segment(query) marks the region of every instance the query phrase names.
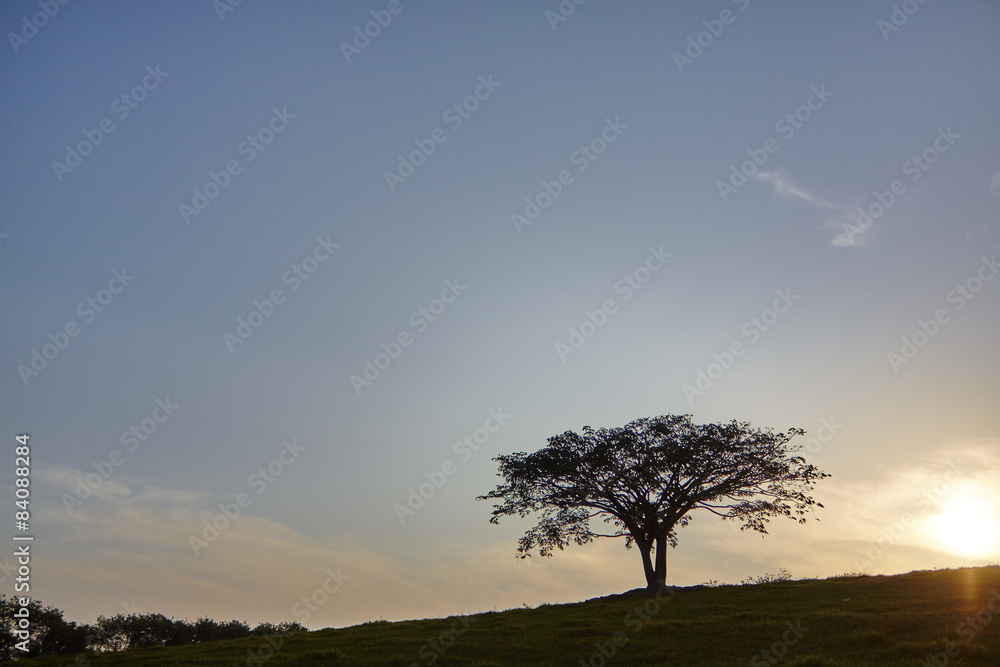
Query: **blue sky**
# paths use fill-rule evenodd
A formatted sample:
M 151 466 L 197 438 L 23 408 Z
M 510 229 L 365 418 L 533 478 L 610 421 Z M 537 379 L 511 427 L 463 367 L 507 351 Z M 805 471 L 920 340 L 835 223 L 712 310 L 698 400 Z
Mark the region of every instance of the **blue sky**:
M 804 578 L 867 569 L 880 573 L 998 561 L 998 255 L 1000 251 L 999 6 L 987 1 L 908 5 L 909 16 L 887 2 L 584 3 L 559 22 L 559 3 L 402 3 L 243 3 L 224 12 L 208 1 L 169 4 L 69 3 L 48 18 L 38 2 L 4 2 L 2 194 L 6 205 L 0 240 L 0 409 L 7 439 L 31 433 L 35 595 L 78 621 L 116 613 L 126 604 L 175 616 L 298 621 L 316 627 L 579 600 L 643 585 L 638 554 L 602 542 L 524 563 L 511 556 L 527 521 L 489 525 L 489 505 L 473 500 L 496 484 L 494 455 L 542 448 L 548 437 L 586 425 L 615 427 L 642 416 L 689 413 L 700 423 L 740 419 L 761 427 L 806 429 L 813 462 L 834 475 L 820 486 L 820 523 L 776 525 L 765 541 L 698 515 L 670 556 L 671 582 L 733 581 L 783 567 Z M 403 522 L 395 508 L 450 461 L 452 474 Z M 294 606 L 339 569 L 344 585 L 316 611 Z M 205 526 L 240 497 L 246 506 L 207 546 Z M 987 536 L 974 545 L 948 532 L 960 511 L 976 517 L 969 530 Z M 13 508 L 13 455 L 0 481 Z M 885 533 L 911 513 L 901 536 Z M 374 36 L 345 49 L 366 27 Z

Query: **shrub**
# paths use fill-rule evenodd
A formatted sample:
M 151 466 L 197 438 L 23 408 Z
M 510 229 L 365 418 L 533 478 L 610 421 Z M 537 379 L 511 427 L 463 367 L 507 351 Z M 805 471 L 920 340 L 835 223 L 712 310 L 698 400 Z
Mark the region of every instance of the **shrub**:
M 778 574 L 765 573 L 764 575 L 749 577 L 741 581 L 741 585 L 755 585 L 772 583 L 791 580 L 791 574 L 786 568 L 781 568 Z

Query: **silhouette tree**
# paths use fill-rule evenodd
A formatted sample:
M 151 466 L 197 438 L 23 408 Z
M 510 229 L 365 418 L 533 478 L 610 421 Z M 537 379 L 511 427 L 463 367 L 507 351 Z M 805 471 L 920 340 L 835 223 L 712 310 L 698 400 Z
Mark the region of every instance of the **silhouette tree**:
M 501 499 L 503 504 L 495 505 L 489 522 L 498 524 L 500 517 L 541 512 L 538 523 L 519 540 L 518 556 L 525 559 L 537 548 L 541 556 L 551 556 L 554 547 L 561 550 L 571 542 L 581 545 L 600 537 L 624 537 L 627 549 L 636 544 L 641 555 L 647 587 L 651 591 L 666 585 L 666 546 L 677 547 L 676 528 L 688 525 L 693 510 L 704 509 L 725 519 L 742 521 L 741 530 L 751 529 L 766 535 L 769 518 L 782 515 L 806 523 L 806 513 L 820 504 L 809 495 L 816 481 L 829 476 L 797 455 L 801 448 L 788 442 L 805 431 L 793 428 L 784 433 L 755 429 L 745 422 L 696 425 L 689 415 L 637 419 L 621 428 L 595 430 L 586 425 L 580 434 L 570 431 L 548 439 L 548 446 L 532 454 L 521 452 L 496 457 L 503 483 L 477 500 Z M 612 528 L 608 535 L 592 531 L 589 520 L 599 517 Z
M 69 622 L 63 618 L 63 612 L 56 608 L 43 605 L 40 601 L 32 599 L 24 608 L 19 604 L 17 595 L 9 598 L 5 595 L 0 595 L 0 662 L 13 661 L 23 657 L 31 657 L 43 655 L 80 653 L 87 648 L 87 637 L 90 626 Z M 27 610 L 28 620 L 24 628 L 20 622 L 25 619 L 20 615 L 23 609 Z

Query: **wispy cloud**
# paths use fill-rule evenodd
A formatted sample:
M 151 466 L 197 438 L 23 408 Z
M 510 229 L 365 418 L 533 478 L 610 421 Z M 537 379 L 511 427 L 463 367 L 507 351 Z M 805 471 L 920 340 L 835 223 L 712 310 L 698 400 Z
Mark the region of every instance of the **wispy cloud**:
M 794 184 L 788 176 L 778 169 L 772 172 L 757 172 L 754 176 L 755 179 L 769 182 L 773 185 L 775 193 L 784 197 L 794 199 L 798 199 L 816 207 L 825 208 L 841 212 L 846 212 L 847 210 L 840 206 L 823 201 L 806 192 Z
M 802 202 L 810 206 L 831 212 L 819 227 L 832 233 L 831 244 L 838 247 L 859 247 L 867 245 L 871 236 L 871 227 L 865 228 L 859 226 L 857 217 L 854 211 L 841 205 L 828 202 L 811 194 L 793 182 L 791 178 L 781 170 L 775 170 L 770 172 L 760 171 L 753 176 L 756 180 L 770 183 L 776 194 L 783 198 Z
M 131 477 L 119 474 L 106 478 L 93 470 L 89 471 L 59 466 L 44 466 L 34 471 L 36 479 L 49 485 L 57 492 L 63 507 L 70 511 L 76 511 L 90 501 L 112 501 L 126 498 L 138 503 L 162 506 L 186 506 L 204 502 L 207 498 L 206 493 L 177 490 L 140 482 Z
M 1000 170 L 992 175 L 990 190 L 991 190 L 992 195 L 1000 197 Z

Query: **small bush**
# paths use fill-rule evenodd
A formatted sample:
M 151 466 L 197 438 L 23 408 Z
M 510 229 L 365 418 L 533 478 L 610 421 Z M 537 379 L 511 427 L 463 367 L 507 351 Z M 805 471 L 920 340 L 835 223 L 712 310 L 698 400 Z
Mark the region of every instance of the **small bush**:
M 741 581 L 741 585 L 754 585 L 774 583 L 778 582 L 791 580 L 791 573 L 785 568 L 781 568 L 778 574 L 765 573 L 764 575 L 749 577 Z

